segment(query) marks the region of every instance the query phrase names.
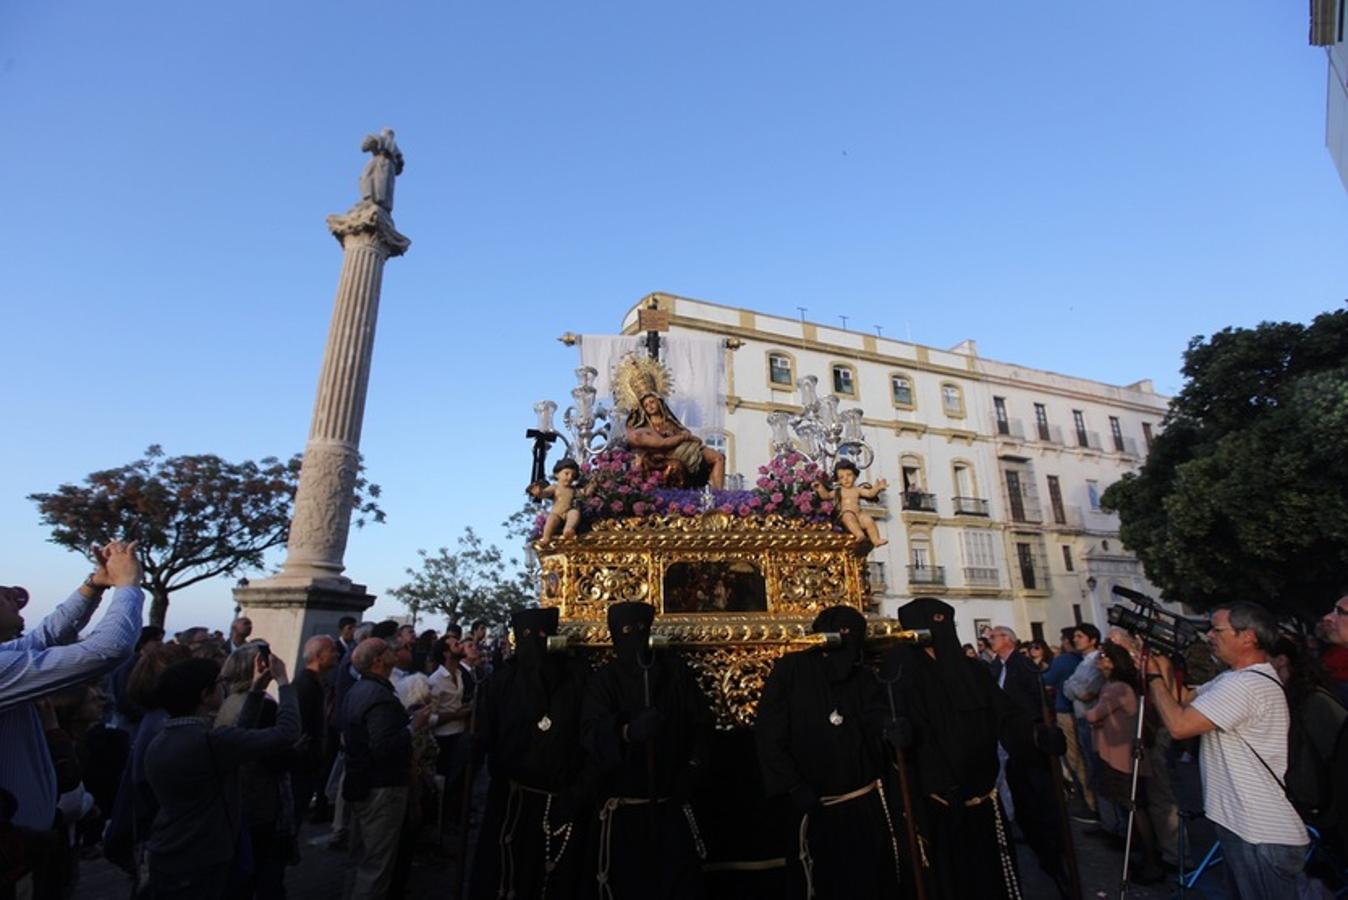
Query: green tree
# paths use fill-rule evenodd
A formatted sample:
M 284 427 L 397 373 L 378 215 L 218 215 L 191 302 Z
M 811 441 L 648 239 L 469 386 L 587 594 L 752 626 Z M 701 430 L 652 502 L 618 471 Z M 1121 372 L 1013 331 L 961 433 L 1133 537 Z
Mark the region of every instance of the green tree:
M 466 622 L 479 619 L 495 622 L 502 622 L 512 609 L 527 604 L 531 599 L 527 579 L 516 558 L 507 558 L 499 548 L 485 543 L 469 526 L 458 539 L 456 552 L 442 546 L 433 554 L 421 548 L 417 551 L 420 561 L 418 567 L 405 569 L 410 581 L 387 592 L 405 604 L 415 621 L 423 612 L 444 616 L 450 622 Z
M 51 541 L 78 552 L 113 539 L 138 540 L 146 587 L 152 596 L 150 622 L 163 626 L 171 593 L 210 578 L 261 567 L 266 550 L 286 542 L 302 457 L 298 454 L 283 462 L 273 457 L 233 464 L 213 455 L 167 457 L 159 445 L 151 445 L 141 459 L 121 467 L 92 473 L 80 484 L 63 484 L 54 492 L 28 495 L 37 505 L 43 523 L 52 529 Z M 385 513 L 378 507 L 379 486 L 367 483 L 362 469 L 354 488 L 354 522 L 359 528 L 368 520 L 383 522 Z
M 1165 424 L 1140 472 L 1125 476 L 1106 491 L 1101 503 L 1120 514 L 1122 541 L 1140 556 L 1150 580 L 1168 597 L 1205 610 L 1227 600 L 1250 600 L 1289 615 L 1312 618 L 1322 613 L 1348 579 L 1348 312 L 1342 310 L 1317 316 L 1311 324 L 1265 323 L 1250 329 L 1228 328 L 1207 339 L 1194 337 L 1185 353 L 1185 385 L 1173 400 Z

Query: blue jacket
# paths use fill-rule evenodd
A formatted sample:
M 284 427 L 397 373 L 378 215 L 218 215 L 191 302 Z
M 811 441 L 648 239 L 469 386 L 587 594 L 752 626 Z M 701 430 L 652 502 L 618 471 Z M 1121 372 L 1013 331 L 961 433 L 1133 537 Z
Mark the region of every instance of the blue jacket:
M 1064 694 L 1063 685 L 1076 669 L 1082 659 L 1081 654 L 1063 652 L 1055 656 L 1048 669 L 1044 672 L 1042 679 L 1045 687 L 1053 691 L 1054 697 L 1054 713 L 1073 713 L 1072 702 Z

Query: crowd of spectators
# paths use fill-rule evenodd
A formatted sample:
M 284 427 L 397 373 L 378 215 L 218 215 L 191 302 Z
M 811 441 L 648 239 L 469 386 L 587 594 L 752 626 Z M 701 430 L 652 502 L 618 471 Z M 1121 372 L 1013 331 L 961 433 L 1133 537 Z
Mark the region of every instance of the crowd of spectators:
M 1092 833 L 1122 845 L 1131 810 L 1134 830 L 1132 881 L 1153 883 L 1182 865 L 1194 866 L 1207 847 L 1195 847 L 1193 830 L 1183 859 L 1180 827 L 1204 821 L 1223 849 L 1217 877 L 1229 896 L 1240 898 L 1325 897 L 1347 886 L 1348 840 L 1342 819 L 1348 800 L 1348 596 L 1344 596 L 1308 635 L 1291 629 L 1262 607 L 1238 602 L 1212 612 L 1205 640 L 1222 671 L 1206 681 L 1164 652 L 1147 652 L 1136 636 L 1116 626 L 1104 637 L 1090 622 L 1063 628 L 1057 653 L 1040 641 L 1015 643 L 1014 633 L 1003 627 L 985 630 L 978 646 L 965 645 L 965 654 L 985 660 L 999 680 L 1010 645 L 1040 671 L 1046 701 L 1064 732 L 1075 736 L 1061 762 L 1069 814 Z M 1186 773 L 1196 782 L 1192 801 L 1177 800 Z M 1146 708 L 1140 732 L 1138 716 Z
M 442 815 L 466 780 L 470 756 L 463 740 L 440 740 L 439 729 L 462 736 L 475 689 L 493 670 L 486 623 L 475 621 L 467 636 L 454 624 L 443 635 L 390 621 L 374 623 L 345 618 L 333 634 L 314 635 L 304 645 L 293 682 L 286 661 L 274 655 L 246 616 L 233 620 L 227 634 L 200 626 L 169 636 L 159 627 L 142 625 L 141 573 L 134 544 L 116 542 L 93 550 L 94 572 L 38 625 L 25 628 L 26 588 L 0 588 L 0 897 L 66 898 L 79 895 L 79 861 L 100 856 L 126 872 L 126 896 L 284 898 L 287 869 L 307 849 L 298 842 L 303 822 L 335 820 L 332 849 L 349 851 L 357 896 L 396 896 L 424 827 L 451 828 L 459 817 Z M 87 627 L 101 604 L 106 610 L 97 625 Z

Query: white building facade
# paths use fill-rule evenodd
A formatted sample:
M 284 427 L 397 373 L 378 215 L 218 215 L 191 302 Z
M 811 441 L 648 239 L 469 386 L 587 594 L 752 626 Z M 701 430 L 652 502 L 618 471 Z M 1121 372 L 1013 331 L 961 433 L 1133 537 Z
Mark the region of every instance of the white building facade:
M 1145 382 L 1119 387 L 979 358 L 972 340 L 946 350 L 665 294 L 652 294 L 633 307 L 623 319 L 623 333 L 637 333 L 637 310 L 653 301 L 670 315 L 670 334 L 718 335 L 727 339 L 725 432 L 703 437 L 726 452 L 727 470 L 751 484 L 771 454 L 770 412 L 799 412 L 797 378 L 817 376 L 819 396 L 838 395 L 841 409 L 862 408 L 864 434 L 876 457 L 864 480 L 887 479 L 890 487 L 869 510 L 889 544 L 869 556 L 876 611 L 889 615 L 914 596 L 938 596 L 955 606 L 962 640 L 971 642 L 983 625 L 1011 625 L 1023 640 L 1041 636 L 1056 645 L 1057 629 L 1085 620 L 1104 628 L 1111 587 L 1117 584 L 1152 593 L 1138 562 L 1120 545 L 1117 518 L 1099 510 L 1099 495 L 1125 472 L 1138 468 L 1164 416 L 1168 402 Z

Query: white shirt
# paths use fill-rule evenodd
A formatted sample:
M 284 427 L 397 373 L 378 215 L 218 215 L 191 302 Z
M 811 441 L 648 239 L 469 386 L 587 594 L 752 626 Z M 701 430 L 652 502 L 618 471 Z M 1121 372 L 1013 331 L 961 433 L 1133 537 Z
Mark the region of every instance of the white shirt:
M 433 726 L 432 733 L 437 737 L 444 737 L 463 733 L 466 728 L 466 719 L 441 720 L 446 715 L 461 710 L 463 705 L 462 698 L 463 694 L 464 676 L 462 671 L 456 672 L 454 678 L 442 664 L 428 678 L 431 689 L 431 704 L 433 711 Z
M 1272 775 L 1285 779 L 1288 762 L 1289 708 L 1274 669 L 1267 662 L 1225 672 L 1199 688 L 1191 704 L 1217 727 L 1201 736 L 1200 760 L 1206 816 L 1248 842 L 1298 846 L 1307 844 L 1309 839 L 1301 819 Z

